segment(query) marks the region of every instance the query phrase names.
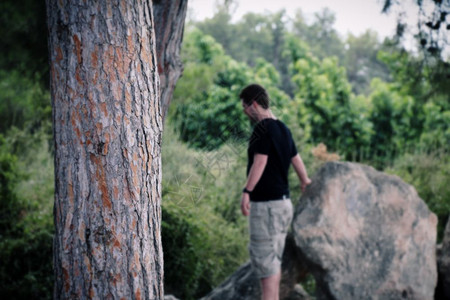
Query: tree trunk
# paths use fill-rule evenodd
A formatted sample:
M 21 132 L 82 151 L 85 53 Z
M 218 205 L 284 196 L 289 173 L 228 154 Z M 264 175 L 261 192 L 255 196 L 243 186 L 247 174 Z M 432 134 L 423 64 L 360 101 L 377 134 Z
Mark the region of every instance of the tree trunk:
M 55 145 L 55 205 L 54 214 L 56 231 L 54 241 L 55 299 L 163 299 L 163 260 L 160 234 L 161 164 L 160 154 L 162 125 L 152 9 L 150 1 L 81 1 L 47 0 L 52 103 Z
M 161 104 L 163 119 L 164 120 L 171 100 L 176 83 L 182 74 L 183 66 L 179 54 L 183 37 L 184 28 L 184 24 L 187 8 L 188 0 L 157 0 L 153 2 L 153 8 L 155 21 L 156 47 L 158 66 L 158 71 L 160 76 L 161 88 Z

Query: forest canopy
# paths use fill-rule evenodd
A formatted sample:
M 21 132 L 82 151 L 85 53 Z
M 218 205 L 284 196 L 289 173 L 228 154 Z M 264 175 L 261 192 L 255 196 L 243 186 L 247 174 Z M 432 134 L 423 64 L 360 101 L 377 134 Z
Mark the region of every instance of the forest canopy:
M 245 177 L 246 143 L 252 126 L 241 112 L 239 92 L 247 84 L 257 82 L 268 88 L 275 115 L 285 122 L 291 129 L 299 150 L 311 174 L 328 158 L 360 162 L 399 176 L 414 187 L 439 219 L 439 238 L 450 212 L 450 96 L 449 57 L 432 51 L 412 51 L 404 48 L 398 37 L 381 39 L 375 30 L 369 30 L 360 35 L 341 36 L 334 27 L 335 14 L 327 9 L 317 12 L 312 22 L 307 22 L 302 11 L 298 10 L 294 18 L 286 18 L 286 11 L 260 14 L 249 13 L 233 23 L 229 5 L 219 5 L 214 17 L 200 21 L 187 21 L 181 50 L 184 72 L 176 87 L 164 129 L 162 155 L 163 182 L 162 219 L 166 293 L 171 293 L 182 299 L 199 299 L 247 260 L 246 220 L 240 215 L 238 200 Z M 53 148 L 46 37 L 45 8 L 40 1 L 4 1 L 0 4 L 2 45 L 0 49 L 0 197 L 0 256 L 3 263 L 0 267 L 0 294 L 21 299 L 37 298 L 51 299 L 53 284 L 52 262 L 53 208 L 54 194 Z M 300 190 L 294 174 L 290 174 L 293 199 L 298 202 Z M 438 28 L 448 32 L 448 18 L 446 14 Z M 417 48 L 423 45 L 422 36 L 417 39 Z M 435 45 L 427 39 L 426 46 Z M 391 6 L 386 0 L 385 11 Z

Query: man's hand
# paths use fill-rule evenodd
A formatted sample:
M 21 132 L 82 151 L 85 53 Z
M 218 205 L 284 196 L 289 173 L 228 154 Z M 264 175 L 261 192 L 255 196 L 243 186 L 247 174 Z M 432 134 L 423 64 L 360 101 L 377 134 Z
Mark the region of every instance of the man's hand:
M 241 204 L 241 209 L 242 213 L 244 216 L 248 216 L 250 213 L 250 201 L 249 194 L 247 193 L 242 193 Z
M 309 178 L 307 178 L 301 182 L 301 187 L 302 193 L 305 192 L 306 187 L 310 184 L 311 184 L 311 179 Z

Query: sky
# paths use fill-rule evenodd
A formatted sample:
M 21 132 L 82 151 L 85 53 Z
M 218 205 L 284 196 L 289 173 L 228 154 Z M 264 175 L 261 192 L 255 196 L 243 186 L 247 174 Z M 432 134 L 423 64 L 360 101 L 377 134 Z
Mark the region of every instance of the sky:
M 306 18 L 308 24 L 314 20 L 314 13 L 319 11 L 326 7 L 336 14 L 336 20 L 334 28 L 344 37 L 349 33 L 355 35 L 359 35 L 363 33 L 368 29 L 376 30 L 381 38 L 392 36 L 395 32 L 397 15 L 393 13 L 387 15 L 381 13 L 384 1 L 382 0 L 237 0 L 237 7 L 233 15 L 233 21 L 237 21 L 245 14 L 249 12 L 259 13 L 272 12 L 276 12 L 282 9 L 286 10 L 288 16 L 294 16 L 296 10 L 300 8 Z M 188 6 L 189 14 L 194 19 L 199 21 L 213 16 L 215 9 L 217 0 L 188 0 Z M 415 18 L 417 14 L 415 5 L 411 2 L 407 9 L 407 13 L 408 23 L 414 24 Z

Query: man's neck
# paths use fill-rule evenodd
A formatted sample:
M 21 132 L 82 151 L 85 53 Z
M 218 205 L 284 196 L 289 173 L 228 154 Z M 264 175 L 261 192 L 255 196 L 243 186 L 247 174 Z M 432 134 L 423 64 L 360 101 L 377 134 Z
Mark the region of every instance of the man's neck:
M 274 115 L 273 114 L 270 109 L 262 109 L 257 115 L 257 122 L 258 122 L 264 119 L 276 119 Z

